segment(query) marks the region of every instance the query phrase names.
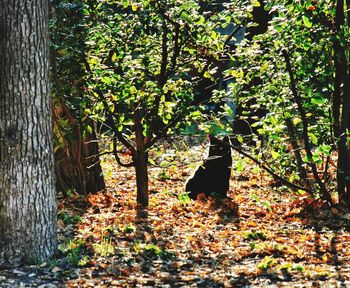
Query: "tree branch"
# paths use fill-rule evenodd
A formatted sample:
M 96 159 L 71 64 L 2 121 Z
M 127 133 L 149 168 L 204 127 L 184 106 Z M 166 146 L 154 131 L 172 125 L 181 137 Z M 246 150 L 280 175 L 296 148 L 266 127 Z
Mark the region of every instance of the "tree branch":
M 320 189 L 321 197 L 327 201 L 331 204 L 333 204 L 333 201 L 329 193 L 321 179 L 318 174 L 317 168 L 312 156 L 313 156 L 309 139 L 308 130 L 308 124 L 305 111 L 302 105 L 302 99 L 297 91 L 295 80 L 290 61 L 289 56 L 286 50 L 282 50 L 282 53 L 285 59 L 287 71 L 288 71 L 290 79 L 290 83 L 293 96 L 298 108 L 299 113 L 301 117 L 303 126 L 303 135 L 304 145 L 306 152 L 308 158 L 310 162 L 309 164 L 312 170 L 313 175 Z
M 266 171 L 275 179 L 280 181 L 287 186 L 293 189 L 294 190 L 302 190 L 312 195 L 312 190 L 309 189 L 290 182 L 284 178 L 275 173 L 272 169 L 254 157 L 244 151 L 240 148 L 224 141 L 220 140 L 215 137 L 214 137 L 218 142 L 221 145 L 225 146 L 230 147 L 242 155 L 253 161 L 253 162 Z
M 122 133 L 118 131 L 118 129 L 115 124 L 113 115 L 111 113 L 107 102 L 102 92 L 99 88 L 96 88 L 95 90 L 99 97 L 99 100 L 103 103 L 104 109 L 107 115 L 107 117 L 109 121 L 113 132 L 120 142 L 133 153 L 135 150 L 135 148 L 132 143 L 125 138 L 122 134 Z
M 165 126 L 163 128 L 161 131 L 158 131 L 157 135 L 148 141 L 147 146 L 146 144 L 146 149 L 148 149 L 152 147 L 155 143 L 167 133 L 168 129 L 169 129 L 175 126 L 183 116 L 184 114 L 184 112 L 180 113 L 176 116 Z
M 290 143 L 291 143 L 295 158 L 297 162 L 297 166 L 299 170 L 300 177 L 304 182 L 307 186 L 309 188 L 311 187 L 309 179 L 308 179 L 306 170 L 304 166 L 303 165 L 302 156 L 301 158 L 300 148 L 297 141 L 297 137 L 295 129 L 293 124 L 290 118 L 288 118 L 284 121 L 286 122 L 287 130 L 289 135 Z
M 113 140 L 113 151 L 112 151 L 115 158 L 118 164 L 123 167 L 133 167 L 135 165 L 134 161 L 133 161 L 129 163 L 123 163 L 120 158 L 118 154 L 117 148 L 116 137 L 114 137 Z

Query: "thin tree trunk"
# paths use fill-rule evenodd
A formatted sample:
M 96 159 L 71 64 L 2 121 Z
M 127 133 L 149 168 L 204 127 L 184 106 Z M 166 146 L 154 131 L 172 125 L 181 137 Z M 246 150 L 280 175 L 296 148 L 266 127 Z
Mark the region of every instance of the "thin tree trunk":
M 135 162 L 136 179 L 137 185 L 137 202 L 140 206 L 145 207 L 147 207 L 149 202 L 148 191 L 148 159 L 148 154 L 141 151 L 138 151 L 137 159 Z
M 301 149 L 299 146 L 297 141 L 295 129 L 291 120 L 292 119 L 287 118 L 286 120 L 286 124 L 290 138 L 290 142 L 297 162 L 297 165 L 299 172 L 300 179 L 304 182 L 305 186 L 309 189 L 311 189 L 310 181 L 309 181 L 305 167 L 304 168 L 303 163 L 300 151 Z
M 135 166 L 137 186 L 137 203 L 143 207 L 147 207 L 149 202 L 148 191 L 148 173 L 147 169 L 148 165 L 148 154 L 146 150 L 145 139 L 143 134 L 143 130 L 141 121 L 140 110 L 136 109 L 133 116 L 134 125 L 135 133 L 136 151 L 133 152 L 133 161 Z
M 56 195 L 55 188 L 52 146 L 51 116 L 49 86 L 48 11 L 48 1 L 10 0 L 0 0 L 0 133 L 0 266 L 4 267 L 46 261 L 51 257 L 55 250 L 56 244 Z
M 340 65 L 337 54 L 337 50 L 338 52 L 340 48 L 339 40 L 335 40 L 336 43 L 333 45 L 335 53 L 335 72 L 334 85 L 334 89 L 332 102 L 332 113 L 333 123 L 332 123 L 335 141 L 339 141 L 340 131 L 340 121 L 341 99 L 341 88 L 342 78 Z
M 87 133 L 84 140 L 83 145 L 83 150 L 82 152 L 84 160 L 84 166 L 86 177 L 86 191 L 89 193 L 95 193 L 105 189 L 105 183 L 101 166 L 99 155 L 99 147 L 94 127 L 91 120 L 91 133 Z

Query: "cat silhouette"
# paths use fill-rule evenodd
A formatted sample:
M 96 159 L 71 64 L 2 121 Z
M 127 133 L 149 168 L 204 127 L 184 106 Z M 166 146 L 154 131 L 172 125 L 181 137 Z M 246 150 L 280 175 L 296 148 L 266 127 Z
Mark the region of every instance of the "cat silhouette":
M 221 143 L 213 136 L 209 135 L 209 146 L 208 157 L 204 161 L 202 165 L 198 166 L 194 173 L 186 182 L 185 189 L 191 199 L 196 199 L 199 193 L 203 193 L 221 198 L 227 197 L 227 192 L 229 189 L 229 182 L 231 173 L 232 163 L 231 148 Z M 229 144 L 229 137 L 225 136 L 223 141 Z

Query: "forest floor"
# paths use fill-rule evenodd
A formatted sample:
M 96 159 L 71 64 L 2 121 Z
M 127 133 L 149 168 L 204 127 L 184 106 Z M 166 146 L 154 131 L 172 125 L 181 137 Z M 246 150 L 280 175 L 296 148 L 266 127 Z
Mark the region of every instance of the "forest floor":
M 57 259 L 40 266 L 32 266 L 0 271 L 0 287 L 38 287 L 42 288 L 67 287 L 350 287 L 350 214 L 326 207 L 319 201 L 312 201 L 305 195 L 294 194 L 280 187 L 267 175 L 247 162 L 242 172 L 233 171 L 228 196 L 232 199 L 220 201 L 208 197 L 192 202 L 182 194 L 185 181 L 198 163 L 190 161 L 188 152 L 177 152 L 173 150 L 158 151 L 158 159 L 170 160 L 177 164 L 166 168 L 150 166 L 150 205 L 148 210 L 136 211 L 135 178 L 133 168 L 123 168 L 114 164 L 112 160 L 105 160 L 103 164 L 108 190 L 85 198 L 75 194 L 59 200 L 59 232 L 60 254 Z M 199 147 L 191 157 L 198 160 L 204 147 Z

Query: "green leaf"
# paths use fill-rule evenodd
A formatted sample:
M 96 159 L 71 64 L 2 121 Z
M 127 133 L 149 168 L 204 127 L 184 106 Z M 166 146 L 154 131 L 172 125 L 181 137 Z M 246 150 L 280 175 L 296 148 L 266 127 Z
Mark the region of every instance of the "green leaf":
M 318 153 L 314 153 L 312 156 L 313 161 L 317 164 L 322 164 L 323 160 L 322 162 L 322 158 L 320 154 Z
M 271 206 L 271 204 L 267 201 L 262 201 L 261 204 L 267 208 L 270 212 L 272 211 Z
M 89 124 L 86 128 L 87 128 L 87 132 L 90 134 L 92 134 L 92 128 Z
M 124 232 L 129 233 L 131 233 L 135 231 L 136 229 L 136 227 L 131 224 L 124 227 Z
M 305 270 L 304 266 L 300 264 L 296 264 L 295 266 L 294 264 L 292 269 L 300 272 L 306 271 Z
M 188 192 L 184 192 L 184 193 L 177 194 L 177 196 L 179 200 L 183 206 L 186 206 L 191 203 L 191 199 L 188 195 Z
M 195 23 L 199 25 L 200 25 L 205 23 L 205 19 L 201 14 L 197 22 Z
M 261 5 L 259 1 L 257 0 L 251 0 L 251 3 L 253 7 L 260 7 Z
M 302 122 L 302 119 L 298 117 L 294 117 L 296 118 L 293 118 L 293 124 L 296 125 Z
M 91 14 L 90 13 L 89 10 L 85 9 L 82 9 L 82 13 L 87 16 Z
M 159 255 L 162 251 L 159 247 L 153 244 L 147 244 L 144 248 L 145 252 L 148 252 L 155 255 Z
M 277 264 L 277 261 L 273 258 L 269 256 L 265 256 L 264 259 L 261 260 L 260 264 L 258 264 L 258 268 L 262 270 L 265 270 L 274 266 Z
M 320 146 L 319 147 L 320 151 L 324 153 L 325 153 L 326 156 L 330 156 L 332 148 L 330 145 L 322 145 Z
M 112 81 L 111 81 L 110 77 L 102 77 L 101 81 L 108 85 L 110 85 Z
M 237 140 L 241 143 L 245 142 L 244 141 L 243 137 L 241 135 L 237 135 Z
M 271 156 L 272 154 L 273 159 L 276 159 L 280 157 L 280 154 L 279 153 L 275 151 L 271 151 Z
M 318 140 L 315 134 L 311 133 L 309 133 L 309 135 L 313 144 L 317 145 L 318 141 Z
M 325 98 L 321 98 L 317 97 L 319 98 L 313 98 L 311 99 L 311 103 L 318 105 L 322 105 L 325 104 L 326 100 Z
M 311 28 L 313 24 L 312 21 L 310 21 L 309 17 L 305 15 L 302 17 L 302 19 L 304 24 L 307 28 Z
M 134 2 L 131 7 L 132 7 L 132 11 L 135 12 L 137 11 L 138 7 Z
M 242 159 L 239 159 L 236 164 L 236 168 L 237 172 L 243 172 L 244 170 L 244 163 Z
M 123 3 L 123 8 L 127 8 L 129 5 L 129 0 L 124 0 Z

